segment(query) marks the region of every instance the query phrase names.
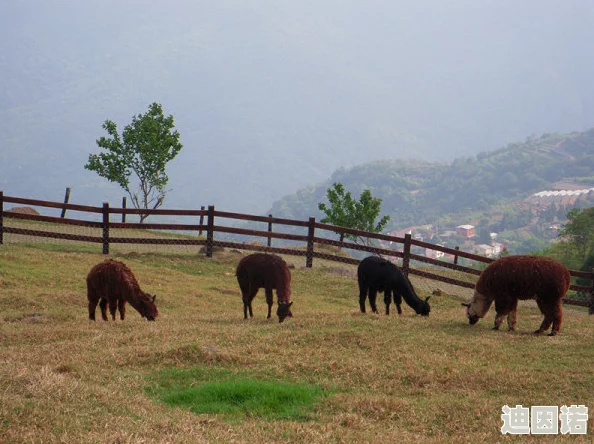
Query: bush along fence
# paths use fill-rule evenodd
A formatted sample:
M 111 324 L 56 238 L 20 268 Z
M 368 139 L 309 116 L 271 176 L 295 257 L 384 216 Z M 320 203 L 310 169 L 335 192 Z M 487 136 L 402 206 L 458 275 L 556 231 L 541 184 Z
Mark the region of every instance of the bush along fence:
M 465 288 L 474 288 L 474 283 L 438 274 L 438 270 L 445 268 L 476 276 L 480 275 L 481 269 L 493 259 L 462 251 L 458 247 L 450 248 L 413 239 L 410 234 L 400 237 L 368 232 L 320 223 L 313 216 L 305 221 L 243 214 L 216 210 L 214 206 L 203 207 L 199 210 L 168 210 L 164 209 L 144 210 L 125 208 L 125 199 L 122 203 L 122 208 L 113 208 L 106 202 L 100 207 L 71 204 L 66 196 L 64 203 L 5 196 L 0 190 L 0 245 L 5 244 L 4 234 L 10 234 L 78 241 L 101 244 L 103 254 L 109 254 L 111 244 L 135 244 L 182 245 L 202 247 L 207 257 L 212 257 L 215 247 L 224 247 L 304 257 L 306 267 L 311 267 L 315 258 L 356 265 L 360 260 L 353 257 L 327 253 L 332 250 L 321 246 L 334 246 L 339 251 L 365 252 L 400 259 L 403 272 Z M 156 216 L 185 217 L 199 223 L 131 223 L 125 221 L 126 215 L 142 213 Z M 198 236 L 172 237 L 123 237 L 114 235 L 112 229 L 120 233 L 124 230 L 137 230 L 179 232 L 198 232 Z M 6 203 L 18 204 L 31 207 L 57 208 L 63 212 L 61 217 L 49 216 L 5 210 Z M 588 280 L 590 285 L 571 284 L 571 290 L 590 296 L 594 293 L 594 272 L 570 270 L 572 277 Z M 101 236 L 92 236 L 60 232 L 54 228 L 63 225 L 91 227 L 97 229 Z M 266 230 L 233 227 L 220 223 L 227 220 L 255 222 L 266 224 Z M 413 247 L 443 252 L 447 260 L 434 259 L 413 253 Z M 44 223 L 44 230 L 39 229 L 33 222 L 28 228 L 7 226 L 6 220 L 19 220 Z M 348 234 L 371 240 L 379 246 L 363 245 L 333 238 L 343 239 Z M 66 210 L 80 212 L 99 220 L 93 221 L 64 217 Z M 231 235 L 236 239 L 262 238 L 267 240 L 266 245 L 255 243 L 219 239 Z M 589 298 L 568 298 L 563 301 L 567 304 L 589 306 Z M 272 247 L 272 239 L 288 240 L 294 247 Z M 461 258 L 480 264 L 475 268 L 458 264 Z M 300 231 L 304 234 L 277 232 L 281 227 L 289 227 L 293 231 Z M 423 269 L 411 267 L 411 260 L 427 264 Z

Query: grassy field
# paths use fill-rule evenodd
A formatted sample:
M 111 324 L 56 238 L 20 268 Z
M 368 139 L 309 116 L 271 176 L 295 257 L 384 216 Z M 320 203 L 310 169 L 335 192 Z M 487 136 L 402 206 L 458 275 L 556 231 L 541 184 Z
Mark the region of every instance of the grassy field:
M 593 319 L 583 310 L 566 307 L 560 335 L 553 337 L 531 335 L 543 318 L 532 303 L 522 304 L 518 316 L 518 333 L 492 332 L 493 310 L 475 326 L 468 326 L 459 295 L 445 294 L 431 296 L 431 317 L 421 318 L 404 304 L 402 316 L 359 314 L 357 285 L 351 268 L 341 272 L 331 267 L 302 268 L 300 260 L 293 259 L 293 316 L 280 325 L 276 319 L 267 320 L 263 291 L 254 300 L 254 318 L 244 322 L 239 289 L 233 272 L 241 254 L 225 253 L 211 259 L 189 254 L 122 253 L 111 257 L 125 261 L 135 273 L 143 290 L 157 295 L 159 316 L 155 322 L 146 322 L 128 305 L 126 321 L 88 321 L 85 278 L 91 266 L 105 259 L 101 254 L 48 245 L 42 248 L 18 244 L 0 246 L 0 442 L 133 443 L 277 443 L 426 442 L 430 443 L 557 442 L 591 442 L 594 424 L 589 419 L 587 436 L 501 436 L 501 406 L 555 406 L 585 404 L 594 415 Z M 212 413 L 200 408 L 201 397 L 192 397 L 204 387 L 220 400 L 230 393 L 273 394 L 272 406 L 278 406 L 278 387 L 287 388 L 283 399 L 288 403 L 303 393 L 305 407 L 295 412 L 271 412 L 261 408 L 267 400 L 256 398 L 253 405 L 243 404 L 233 412 Z M 440 285 L 413 280 L 421 298 Z

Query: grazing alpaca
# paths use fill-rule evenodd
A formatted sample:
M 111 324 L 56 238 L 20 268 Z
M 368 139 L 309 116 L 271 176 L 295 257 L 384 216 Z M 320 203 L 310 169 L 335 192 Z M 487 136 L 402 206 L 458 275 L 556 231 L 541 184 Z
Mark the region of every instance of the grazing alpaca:
M 547 330 L 552 325 L 552 330 L 549 336 L 554 336 L 559 332 L 562 321 L 562 299 L 566 294 L 570 285 L 570 273 L 564 265 L 550 258 L 539 256 L 519 256 L 503 257 L 489 264 L 480 276 L 476 284 L 473 297 L 469 304 L 461 304 L 467 307 L 467 316 L 471 325 L 475 324 L 481 318 L 485 316 L 493 301 L 495 301 L 496 316 L 493 330 L 498 330 L 506 314 L 509 331 L 514 331 L 516 326 L 516 315 L 518 300 L 535 299 L 544 319 L 539 329 L 533 333 L 539 334 Z
M 291 292 L 290 288 L 291 274 L 285 261 L 278 256 L 272 254 L 254 253 L 241 259 L 237 267 L 236 272 L 237 279 L 241 290 L 244 308 L 244 319 L 247 319 L 247 315 L 248 309 L 250 317 L 253 317 L 252 306 L 252 301 L 260 288 L 264 288 L 268 307 L 268 320 L 271 316 L 271 308 L 273 304 L 273 289 L 276 289 L 278 306 L 277 313 L 279 318 L 279 322 L 283 322 L 287 316 L 292 317 L 290 296 Z
M 402 298 L 418 314 L 428 316 L 430 311 L 430 307 L 428 303 L 429 296 L 424 301 L 417 296 L 412 285 L 408 279 L 397 266 L 387 260 L 377 256 L 369 256 L 361 261 L 358 267 L 358 281 L 360 293 L 359 300 L 361 312 L 366 313 L 365 300 L 369 291 L 369 302 L 373 312 L 377 314 L 376 301 L 376 296 L 378 291 L 384 291 L 384 300 L 386 307 L 386 315 L 388 315 L 393 292 L 394 298 L 394 302 L 397 308 L 398 314 L 402 313 L 401 306 Z
M 127 301 L 146 319 L 152 321 L 157 317 L 158 311 L 154 302 L 156 297 L 143 292 L 131 270 L 123 262 L 109 259 L 94 266 L 90 271 L 87 277 L 87 288 L 89 319 L 95 321 L 95 310 L 98 303 L 99 303 L 103 320 L 107 321 L 107 304 L 113 320 L 115 320 L 116 309 L 119 310 L 121 321 L 125 319 L 125 305 Z

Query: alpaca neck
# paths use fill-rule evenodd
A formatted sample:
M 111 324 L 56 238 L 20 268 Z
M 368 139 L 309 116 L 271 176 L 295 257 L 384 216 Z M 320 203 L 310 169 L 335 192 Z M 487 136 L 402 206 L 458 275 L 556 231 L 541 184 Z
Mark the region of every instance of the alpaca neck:
M 277 290 L 277 295 L 278 303 L 288 304 L 290 301 L 290 291 L 284 289 L 281 289 Z
M 404 281 L 404 285 L 400 287 L 398 292 L 403 298 L 406 303 L 418 313 L 424 306 L 425 302 L 418 297 L 415 292 L 411 284 L 405 279 Z
M 476 315 L 480 317 L 484 317 L 488 311 L 493 301 L 493 299 L 488 298 L 482 294 L 475 291 L 472 299 L 470 302 L 470 306 Z

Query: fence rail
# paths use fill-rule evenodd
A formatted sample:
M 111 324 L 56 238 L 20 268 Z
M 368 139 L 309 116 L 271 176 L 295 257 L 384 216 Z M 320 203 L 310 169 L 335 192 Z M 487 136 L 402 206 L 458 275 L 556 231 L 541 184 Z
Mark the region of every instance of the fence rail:
M 204 246 L 206 256 L 211 258 L 216 247 L 238 248 L 243 250 L 260 251 L 305 257 L 305 267 L 312 267 L 314 258 L 356 265 L 360 260 L 352 257 L 321 251 L 321 246 L 337 247 L 342 251 L 365 252 L 382 255 L 401 260 L 403 272 L 465 288 L 474 288 L 474 281 L 466 281 L 436 273 L 441 269 L 447 269 L 471 275 L 475 279 L 481 273 L 480 269 L 458 264 L 460 258 L 482 264 L 489 264 L 493 259 L 462 251 L 458 247 L 450 248 L 413 239 L 409 233 L 404 238 L 331 225 L 318 222 L 312 216 L 306 221 L 219 211 L 212 206 L 198 210 L 161 209 L 143 210 L 125 208 L 125 199 L 122 203 L 122 208 L 114 208 L 105 203 L 100 207 L 71 204 L 67 202 L 55 202 L 8 196 L 0 192 L 0 245 L 5 243 L 5 234 L 11 234 L 85 242 L 102 245 L 102 254 L 109 254 L 110 244 L 167 245 Z M 126 237 L 112 234 L 112 230 L 128 230 L 132 229 L 175 232 L 198 232 L 199 236 L 187 236 L 183 238 L 151 237 Z M 135 223 L 125 222 L 125 214 L 141 214 L 160 216 L 199 218 L 197 223 Z M 62 211 L 62 217 L 49 216 L 8 211 L 4 208 L 6 203 L 11 203 L 34 207 L 55 208 Z M 571 284 L 571 290 L 582 292 L 590 295 L 594 294 L 594 272 L 569 270 L 573 278 L 590 279 L 590 286 Z M 95 236 L 58 232 L 56 227 L 63 226 L 85 226 L 101 231 L 101 236 Z M 251 238 L 263 238 L 267 240 L 267 246 L 214 238 L 216 233 Z M 226 219 L 268 224 L 266 230 L 227 226 L 218 222 Z M 411 252 L 413 247 L 434 250 L 450 256 L 451 262 L 430 258 Z M 39 222 L 50 226 L 47 230 L 7 226 L 6 222 L 14 220 Z M 380 246 L 363 245 L 343 240 L 335 240 L 330 237 L 338 235 L 343 239 L 348 234 L 376 241 Z M 102 220 L 96 221 L 64 217 L 66 210 L 81 212 Z M 274 227 L 304 228 L 305 234 L 287 233 L 272 231 Z M 565 304 L 588 306 L 590 301 L 583 299 L 565 298 Z M 291 242 L 297 246 L 272 246 L 272 239 L 279 239 Z M 429 265 L 423 269 L 410 267 L 411 260 Z M 397 250 L 387 248 L 382 242 L 400 246 Z M 122 222 L 114 222 L 111 215 L 121 215 Z

